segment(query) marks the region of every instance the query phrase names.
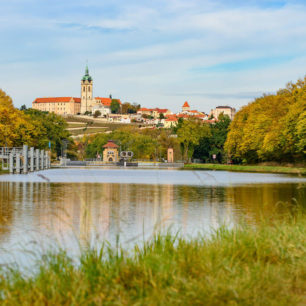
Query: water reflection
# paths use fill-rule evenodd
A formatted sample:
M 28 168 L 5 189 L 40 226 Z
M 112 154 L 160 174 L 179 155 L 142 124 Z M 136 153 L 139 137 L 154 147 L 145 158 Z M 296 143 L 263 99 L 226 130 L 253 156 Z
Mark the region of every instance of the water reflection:
M 2 249 L 11 251 L 16 255 L 16 246 L 24 246 L 29 244 L 34 240 L 39 242 L 39 246 L 59 244 L 72 253 L 76 252 L 79 241 L 83 244 L 100 240 L 107 240 L 114 244 L 119 235 L 122 243 L 131 244 L 149 236 L 155 231 L 166 229 L 171 226 L 174 231 L 180 230 L 183 235 L 196 235 L 199 231 L 204 232 L 216 227 L 224 223 L 232 225 L 242 216 L 246 216 L 249 222 L 256 223 L 262 214 L 274 215 L 281 206 L 276 209 L 276 205 L 279 201 L 290 203 L 297 201 L 305 204 L 305 184 L 269 184 L 227 187 L 208 187 L 176 185 L 106 184 L 75 183 L 0 182 L 0 245 Z M 0 263 L 5 257 L 2 250 Z

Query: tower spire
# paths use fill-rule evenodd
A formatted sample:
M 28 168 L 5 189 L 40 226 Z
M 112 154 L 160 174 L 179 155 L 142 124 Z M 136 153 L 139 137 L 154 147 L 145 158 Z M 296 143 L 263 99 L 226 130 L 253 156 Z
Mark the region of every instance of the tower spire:
M 88 59 L 86 62 L 85 75 L 89 75 L 88 63 Z

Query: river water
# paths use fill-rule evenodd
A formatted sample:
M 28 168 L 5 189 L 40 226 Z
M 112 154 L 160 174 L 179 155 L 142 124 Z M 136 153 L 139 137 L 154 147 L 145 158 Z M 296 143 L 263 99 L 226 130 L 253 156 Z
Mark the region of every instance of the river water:
M 187 237 L 194 237 L 200 233 L 207 234 L 221 225 L 233 226 L 242 219 L 254 225 L 263 216 L 269 215 L 275 217 L 288 204 L 299 203 L 306 206 L 306 178 L 285 175 L 215 171 L 193 171 L 142 169 L 96 169 L 75 168 L 71 169 L 54 169 L 23 175 L 0 175 L 0 264 L 9 264 L 16 263 L 27 266 L 37 255 L 51 249 L 64 248 L 72 256 L 79 254 L 80 248 L 89 245 L 98 245 L 107 240 L 111 246 L 119 245 L 128 248 L 149 238 L 156 232 L 169 230 Z

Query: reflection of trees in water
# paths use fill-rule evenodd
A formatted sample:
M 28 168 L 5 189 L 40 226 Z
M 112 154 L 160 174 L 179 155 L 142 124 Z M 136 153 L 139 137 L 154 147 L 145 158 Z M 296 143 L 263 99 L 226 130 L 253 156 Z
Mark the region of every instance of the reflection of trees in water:
M 229 204 L 239 211 L 239 210 L 251 220 L 254 222 L 258 222 L 263 216 L 271 217 L 276 216 L 288 211 L 288 207 L 297 203 L 306 206 L 305 199 L 305 184 L 260 184 L 245 186 L 236 186 L 227 188 L 227 200 Z
M 216 227 L 223 223 L 233 223 L 238 215 L 245 215 L 253 222 L 258 220 L 262 214 L 272 215 L 275 211 L 276 203 L 281 200 L 290 202 L 295 197 L 300 204 L 305 198 L 305 184 L 296 189 L 296 184 L 272 184 L 226 187 L 183 186 L 163 185 L 107 184 L 94 184 L 82 183 L 78 184 L 28 183 L 2 182 L 0 186 L 0 235 L 6 234 L 14 226 L 19 226 L 14 215 L 18 216 L 18 220 L 26 220 L 23 225 L 30 221 L 29 226 L 43 233 L 59 237 L 73 235 L 80 241 L 90 241 L 94 235 L 99 234 L 99 238 L 110 240 L 117 235 L 126 235 L 130 237 L 137 234 L 150 231 L 154 228 L 158 230 L 170 226 L 174 221 L 188 231 L 188 227 L 194 227 L 203 225 Z
M 14 201 L 15 195 L 11 193 L 10 182 L 2 182 L 4 183 L 0 183 L 0 235 L 8 234 L 9 231 L 13 221 L 13 214 L 14 208 L 12 202 Z

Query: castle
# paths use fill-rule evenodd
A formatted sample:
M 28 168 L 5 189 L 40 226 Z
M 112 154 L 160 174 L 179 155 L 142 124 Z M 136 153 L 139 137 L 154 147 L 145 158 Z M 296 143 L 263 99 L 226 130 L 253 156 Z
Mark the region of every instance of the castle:
M 81 80 L 81 97 L 52 97 L 36 98 L 32 103 L 32 108 L 42 111 L 46 111 L 55 113 L 61 115 L 72 115 L 89 113 L 93 113 L 98 109 L 102 115 L 106 115 L 111 112 L 110 107 L 111 107 L 112 97 L 107 98 L 97 97 L 93 97 L 93 79 L 89 74 L 89 70 L 87 64 L 85 70 L 85 74 Z M 118 99 L 116 99 L 120 105 L 121 105 L 121 101 Z

